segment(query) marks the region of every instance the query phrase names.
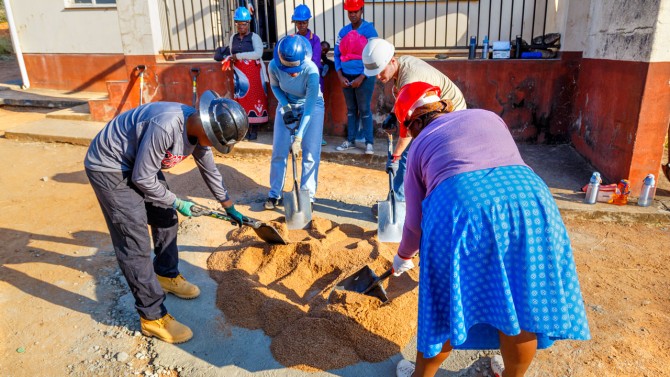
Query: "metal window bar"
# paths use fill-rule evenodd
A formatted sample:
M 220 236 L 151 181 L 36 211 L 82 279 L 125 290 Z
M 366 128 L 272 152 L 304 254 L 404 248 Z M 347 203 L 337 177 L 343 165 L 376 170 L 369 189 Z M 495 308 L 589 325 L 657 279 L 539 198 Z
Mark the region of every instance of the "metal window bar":
M 469 36 L 476 36 L 480 48 L 483 35 L 488 35 L 490 41 L 496 40 L 493 35 L 497 28 L 497 40 L 511 39 L 520 34 L 530 44 L 538 29 L 545 35 L 549 26 L 551 32 L 562 32 L 562 30 L 553 30 L 555 22 L 548 26 L 549 18 L 555 19 L 556 12 L 549 13 L 549 0 L 368 0 L 366 6 L 367 20 L 374 23 L 380 36 L 394 44 L 397 50 L 437 50 L 468 49 Z M 214 48 L 227 44 L 234 27 L 232 19 L 237 0 L 162 0 L 159 8 L 164 52 L 211 52 Z M 262 5 L 255 3 L 264 9 L 264 17 L 260 20 L 263 24 L 261 37 L 272 48 L 271 36 L 275 34 L 277 39 L 295 32 L 291 19 L 294 6 L 300 3 L 311 4 L 312 17 L 310 28 L 333 48 L 340 29 L 349 23 L 347 13 L 344 9 L 342 0 L 265 0 Z M 269 18 L 272 11 L 277 15 L 273 20 Z M 503 30 L 503 24 L 509 25 L 509 30 Z M 271 21 L 275 21 L 274 29 L 270 29 Z M 435 26 L 430 30 L 430 22 Z

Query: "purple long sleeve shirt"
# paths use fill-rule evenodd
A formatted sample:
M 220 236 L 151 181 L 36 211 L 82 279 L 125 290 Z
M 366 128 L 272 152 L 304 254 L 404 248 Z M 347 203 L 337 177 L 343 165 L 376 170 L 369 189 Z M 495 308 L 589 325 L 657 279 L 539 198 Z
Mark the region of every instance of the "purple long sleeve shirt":
M 440 116 L 425 128 L 414 141 L 408 156 L 408 165 L 405 177 L 406 215 L 402 238 L 397 254 L 406 259 L 413 257 L 418 251 L 421 237 L 422 202 L 443 181 L 458 174 L 484 169 L 504 166 L 519 165 L 526 166 L 510 133 L 507 126 L 499 116 L 492 112 L 479 109 L 473 109 L 454 112 Z

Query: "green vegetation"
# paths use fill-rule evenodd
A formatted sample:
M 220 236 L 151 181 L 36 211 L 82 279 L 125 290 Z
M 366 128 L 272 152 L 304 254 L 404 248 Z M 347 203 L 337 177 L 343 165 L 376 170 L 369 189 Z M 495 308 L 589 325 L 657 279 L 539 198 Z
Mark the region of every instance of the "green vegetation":
M 14 53 L 13 50 L 8 28 L 6 16 L 4 4 L 4 0 L 0 0 L 0 56 Z

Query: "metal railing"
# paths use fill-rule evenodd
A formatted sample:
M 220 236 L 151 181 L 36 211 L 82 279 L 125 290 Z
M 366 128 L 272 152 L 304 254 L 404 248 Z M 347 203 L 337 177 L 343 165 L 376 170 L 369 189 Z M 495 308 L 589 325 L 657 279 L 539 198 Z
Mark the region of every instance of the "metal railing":
M 395 45 L 398 50 L 432 50 L 467 49 L 470 37 L 475 35 L 480 46 L 485 35 L 491 40 L 514 40 L 517 35 L 530 43 L 533 37 L 553 32 L 564 32 L 557 27 L 560 16 L 560 9 L 548 0 L 378 0 L 367 0 L 364 10 L 364 18 L 373 23 L 379 35 Z M 227 44 L 233 29 L 232 15 L 240 0 L 162 0 L 161 15 L 164 52 L 196 52 L 213 51 L 216 47 Z M 255 29 L 270 49 L 279 37 L 296 32 L 291 20 L 294 7 L 303 3 L 311 8 L 313 16 L 309 27 L 324 41 L 328 41 L 333 47 L 339 30 L 349 22 L 342 0 L 242 0 L 253 5 L 259 15 Z

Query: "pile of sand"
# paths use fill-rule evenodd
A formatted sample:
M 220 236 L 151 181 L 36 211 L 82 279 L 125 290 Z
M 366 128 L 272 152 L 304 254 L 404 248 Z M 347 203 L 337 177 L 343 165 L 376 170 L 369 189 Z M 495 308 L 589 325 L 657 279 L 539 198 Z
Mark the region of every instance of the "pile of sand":
M 389 277 L 386 288 L 391 303 L 384 304 L 377 298 L 346 291 L 330 291 L 336 283 L 368 264 L 379 276 L 390 267 L 398 244 L 383 244 L 377 241 L 376 231 L 368 231 L 353 225 L 340 225 L 324 219 L 314 218 L 310 230 L 288 231 L 282 221 L 272 223 L 284 236 L 292 241 L 289 245 L 268 245 L 259 240 L 248 226 L 233 232 L 230 240 L 209 257 L 208 264 L 211 275 L 218 283 L 217 304 L 231 324 L 250 329 L 261 329 L 272 338 L 271 350 L 276 360 L 285 366 L 305 370 L 325 370 L 341 368 L 362 361 L 379 362 L 399 352 L 405 347 L 415 332 L 417 312 L 417 268 L 399 277 Z

